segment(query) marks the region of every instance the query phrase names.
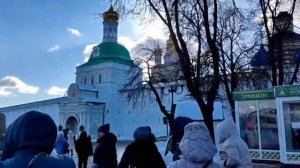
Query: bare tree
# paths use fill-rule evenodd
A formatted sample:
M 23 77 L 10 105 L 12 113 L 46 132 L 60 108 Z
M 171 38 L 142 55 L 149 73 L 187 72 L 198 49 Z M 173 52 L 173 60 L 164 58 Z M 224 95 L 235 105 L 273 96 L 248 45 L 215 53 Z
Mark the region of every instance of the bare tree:
M 167 83 L 169 79 L 176 79 L 179 75 L 180 68 L 178 62 L 174 62 L 173 64 L 169 65 L 163 65 L 159 63 L 162 60 L 154 60 L 157 59 L 161 59 L 162 53 L 163 51 L 161 47 L 163 46 L 161 41 L 152 38 L 148 38 L 144 43 L 139 44 L 133 49 L 133 53 L 136 57 L 134 61 L 136 65 L 131 67 L 128 73 L 129 77 L 128 83 L 125 84 L 121 91 L 121 94 L 126 97 L 127 101 L 132 103 L 135 106 L 138 102 L 141 106 L 144 103 L 151 101 L 155 101 L 159 107 L 160 110 L 166 118 L 170 129 L 170 133 L 173 133 L 172 127 L 174 120 L 176 105 L 173 100 L 173 94 L 170 108 L 169 111 L 166 107 L 164 89 L 169 89 L 164 86 L 159 86 L 159 83 L 163 81 Z M 171 95 L 176 91 L 172 91 Z M 183 86 L 180 87 L 183 89 Z
M 251 58 L 257 49 L 259 41 L 256 37 L 255 32 L 256 25 L 252 23 L 253 17 L 249 17 L 247 10 L 240 9 L 231 1 L 225 1 L 219 5 L 218 25 L 219 29 L 218 34 L 218 46 L 220 50 L 220 65 L 222 80 L 227 97 L 229 103 L 232 110 L 233 118 L 235 115 L 234 111 L 235 107 L 233 96 L 233 92 L 238 90 L 240 88 L 241 90 L 243 86 L 250 86 L 251 81 L 253 81 L 250 74 L 250 62 Z M 249 39 L 249 36 L 254 37 Z
M 218 16 L 218 0 L 186 0 L 182 1 L 176 0 L 171 1 L 167 0 L 114 0 L 115 6 L 119 6 L 119 10 L 127 11 L 133 14 L 137 14 L 140 16 L 152 16 L 161 20 L 167 28 L 179 57 L 181 69 L 189 91 L 191 95 L 198 104 L 201 110 L 203 118 L 212 138 L 214 139 L 213 117 L 212 115 L 214 108 L 214 102 L 219 88 L 220 78 L 219 64 L 220 60 L 219 51 L 217 41 L 217 32 L 218 28 L 217 24 Z M 203 93 L 201 82 L 202 77 L 200 73 L 201 64 L 203 53 L 203 51 L 209 53 L 210 66 L 211 68 L 209 72 L 210 79 L 205 91 L 205 96 Z M 196 55 L 191 54 L 187 46 L 192 43 L 197 43 Z M 193 67 L 192 57 L 194 56 L 196 68 L 190 68 Z

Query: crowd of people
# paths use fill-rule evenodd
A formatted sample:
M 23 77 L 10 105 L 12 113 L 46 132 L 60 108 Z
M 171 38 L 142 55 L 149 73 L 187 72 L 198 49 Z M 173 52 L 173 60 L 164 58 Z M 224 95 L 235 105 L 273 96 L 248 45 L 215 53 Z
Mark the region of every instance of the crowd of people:
M 218 152 L 206 126 L 200 122 L 196 122 L 189 118 L 185 117 L 177 117 L 174 121 L 171 148 L 170 150 L 173 154 L 173 162 L 166 164 L 156 145 L 156 138 L 149 126 L 137 127 L 133 134 L 134 141 L 127 145 L 120 161 L 117 160 L 117 147 L 116 149 L 117 138 L 110 130 L 110 124 L 104 124 L 98 128 L 98 137 L 94 150 L 92 143 L 91 138 L 84 129 L 80 133 L 79 138 L 75 139 L 75 135 L 72 130 L 58 131 L 54 121 L 49 115 L 35 111 L 31 111 L 22 115 L 13 122 L 6 130 L 3 142 L 1 154 L 0 168 L 46 168 L 50 167 L 63 168 L 73 168 L 77 167 L 72 157 L 76 151 L 78 158 L 78 168 L 87 168 L 89 156 L 93 157 L 93 163 L 92 168 L 193 168 L 252 168 L 252 165 L 247 144 L 239 137 L 238 131 L 232 119 L 226 119 L 217 125 L 217 132 L 219 136 L 219 142 L 222 144 Z M 214 159 L 216 155 L 219 155 L 220 161 Z M 54 150 L 56 154 L 52 154 Z

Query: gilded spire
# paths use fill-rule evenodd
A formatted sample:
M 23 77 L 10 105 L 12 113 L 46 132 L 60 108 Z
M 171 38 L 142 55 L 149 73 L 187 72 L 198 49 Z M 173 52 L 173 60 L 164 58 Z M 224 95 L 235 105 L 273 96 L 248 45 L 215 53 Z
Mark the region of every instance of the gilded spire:
M 119 15 L 115 10 L 114 12 L 112 5 L 109 10 L 103 13 L 103 17 L 104 21 L 118 21 L 119 17 Z

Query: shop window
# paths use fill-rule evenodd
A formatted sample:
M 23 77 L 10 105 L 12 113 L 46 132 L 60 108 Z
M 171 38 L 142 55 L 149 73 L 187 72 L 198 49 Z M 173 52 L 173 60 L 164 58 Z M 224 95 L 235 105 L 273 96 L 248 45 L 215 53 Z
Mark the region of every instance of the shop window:
M 261 147 L 262 149 L 275 150 L 279 150 L 279 142 L 278 129 L 277 116 L 276 109 L 276 105 L 274 100 L 266 100 L 262 101 L 259 101 L 259 111 L 260 131 Z
M 258 131 L 257 106 L 257 101 L 242 101 L 244 102 L 239 102 L 239 107 L 238 107 L 240 110 L 240 119 L 239 117 L 240 123 L 240 135 L 243 140 L 247 143 L 250 149 L 258 149 L 259 147 L 259 141 L 258 137 L 259 133 Z
M 300 151 L 300 102 L 290 102 L 288 103 L 284 103 L 283 106 L 285 127 L 286 143 L 286 148 L 288 152 L 291 152 Z

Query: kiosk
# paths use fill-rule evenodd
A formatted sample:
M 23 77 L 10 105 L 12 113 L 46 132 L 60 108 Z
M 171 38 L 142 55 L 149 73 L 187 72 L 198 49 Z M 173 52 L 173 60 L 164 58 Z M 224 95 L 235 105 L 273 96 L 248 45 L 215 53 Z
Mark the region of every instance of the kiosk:
M 280 161 L 279 137 L 278 132 L 277 116 L 276 103 L 273 90 L 263 90 L 259 91 L 239 92 L 234 93 L 235 106 L 236 112 L 236 122 L 238 127 L 241 138 L 248 144 L 250 150 L 250 154 L 252 159 L 261 160 L 267 160 Z
M 280 150 L 281 162 L 289 164 L 300 164 L 300 85 L 293 85 L 289 86 L 283 86 L 275 87 L 276 104 L 277 104 L 278 113 L 277 118 L 278 116 L 279 132 Z
M 278 161 L 285 164 L 295 164 L 300 165 L 300 85 L 293 85 L 289 86 L 279 86 L 274 88 L 274 90 L 266 90 L 242 92 L 235 92 L 234 95 L 236 115 L 236 123 L 241 137 L 249 146 L 251 158 L 257 160 L 261 160 Z

